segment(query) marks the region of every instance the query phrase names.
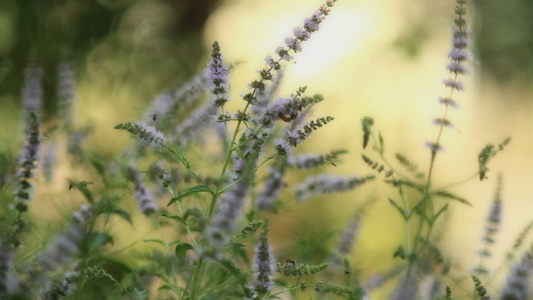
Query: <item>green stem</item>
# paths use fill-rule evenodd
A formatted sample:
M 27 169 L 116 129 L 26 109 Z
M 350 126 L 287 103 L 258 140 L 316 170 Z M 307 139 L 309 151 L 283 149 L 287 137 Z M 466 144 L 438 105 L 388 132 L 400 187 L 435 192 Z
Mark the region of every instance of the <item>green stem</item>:
M 409 218 L 405 218 L 406 226 L 406 231 L 407 249 L 407 253 L 410 254 L 412 250 L 411 230 L 410 229 L 410 215 Z M 400 183 L 399 190 L 404 206 L 404 210 L 405 212 L 410 214 L 410 211 L 406 197 L 402 187 Z

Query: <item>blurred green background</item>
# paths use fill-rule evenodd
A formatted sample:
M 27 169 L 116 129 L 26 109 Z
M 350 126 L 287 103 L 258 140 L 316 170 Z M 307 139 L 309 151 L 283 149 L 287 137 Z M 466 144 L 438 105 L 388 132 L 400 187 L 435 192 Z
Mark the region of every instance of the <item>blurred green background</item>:
M 94 130 L 85 144 L 88 149 L 107 157 L 115 155 L 130 141 L 128 135 L 111 129 L 118 122 L 138 119 L 153 97 L 162 89 L 175 86 L 202 70 L 207 62 L 211 43 L 218 39 L 227 63 L 240 63 L 231 73 L 232 100 L 229 110 L 244 107 L 239 96 L 263 65 L 265 56 L 272 53 L 302 20 L 314 12 L 323 2 L 314 0 L 163 0 L 159 1 L 125 0 L 1 0 L 0 8 L 0 152 L 17 153 L 21 144 L 20 95 L 25 66 L 36 61 L 44 68 L 45 120 L 57 118 L 57 64 L 66 60 L 74 61 L 78 76 L 78 104 L 76 124 L 94 124 Z M 317 34 L 304 44 L 294 63 L 288 63 L 279 95 L 287 96 L 303 85 L 309 86 L 310 93 L 322 93 L 327 100 L 314 111 L 314 116 L 333 115 L 336 121 L 314 135 L 298 152 L 324 153 L 334 148 L 344 148 L 350 151 L 342 164 L 323 171 L 342 174 L 372 174 L 371 170 L 360 160 L 362 139 L 360 118 L 372 115 L 385 140 L 390 160 L 396 152 L 405 153 L 425 171 L 429 163 L 429 152 L 423 143 L 435 139 L 438 129 L 430 123 L 443 112 L 437 98 L 447 93 L 441 81 L 448 76 L 446 70 L 455 1 L 394 0 L 362 1 L 339 0 Z M 532 98 L 533 2 L 526 0 L 504 1 L 480 0 L 469 3 L 467 15 L 473 38 L 472 75 L 464 77 L 468 91 L 456 95 L 461 108 L 450 113 L 456 129 L 445 131 L 443 142 L 447 150 L 437 158 L 435 185 L 441 186 L 469 176 L 477 170 L 477 154 L 488 143 L 498 143 L 508 136 L 514 138 L 510 146 L 492 162 L 488 180 L 481 182 L 474 180 L 453 189 L 474 204 L 473 208 L 455 204 L 442 232 L 442 246 L 455 259 L 454 269 L 468 271 L 477 261 L 475 255 L 496 184 L 496 174 L 502 171 L 504 207 L 502 232 L 496 253 L 502 255 L 522 227 L 533 218 L 530 212 L 533 174 L 533 104 Z M 393 251 L 403 240 L 403 221 L 388 204 L 387 197 L 396 197 L 395 191 L 375 182 L 353 192 L 312 199 L 303 204 L 293 202 L 272 220 L 274 247 L 286 255 L 304 255 L 290 249 L 297 238 L 318 244 L 318 237 L 339 230 L 361 203 L 374 199 L 378 201 L 366 214 L 353 258 L 365 276 L 389 268 Z M 308 245 L 301 241 L 302 250 Z

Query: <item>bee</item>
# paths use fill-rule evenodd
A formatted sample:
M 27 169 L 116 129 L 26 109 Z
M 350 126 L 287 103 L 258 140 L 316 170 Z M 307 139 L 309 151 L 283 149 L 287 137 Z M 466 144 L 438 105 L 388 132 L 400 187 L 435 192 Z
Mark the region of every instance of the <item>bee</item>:
M 282 114 L 284 113 L 279 112 L 278 115 L 279 118 L 285 122 L 289 123 L 290 122 L 294 120 L 298 117 L 298 116 L 297 112 L 295 115 L 295 113 L 288 115 Z
M 337 165 L 333 162 L 331 162 L 329 163 L 335 167 L 337 167 Z
M 296 262 L 295 261 L 291 259 L 287 259 L 286 262 L 287 266 L 289 264 L 293 266 L 297 265 L 296 264 Z
M 153 114 L 152 119 L 154 122 L 157 120 L 157 114 Z

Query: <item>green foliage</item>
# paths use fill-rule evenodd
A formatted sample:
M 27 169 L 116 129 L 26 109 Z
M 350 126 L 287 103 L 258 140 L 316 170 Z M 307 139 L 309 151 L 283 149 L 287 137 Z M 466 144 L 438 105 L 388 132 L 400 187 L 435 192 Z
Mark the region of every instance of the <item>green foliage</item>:
M 487 292 L 485 288 L 481 282 L 476 276 L 472 275 L 471 276 L 471 277 L 475 285 L 476 294 L 480 297 L 481 300 L 487 300 L 491 299 L 491 297 L 487 295 Z

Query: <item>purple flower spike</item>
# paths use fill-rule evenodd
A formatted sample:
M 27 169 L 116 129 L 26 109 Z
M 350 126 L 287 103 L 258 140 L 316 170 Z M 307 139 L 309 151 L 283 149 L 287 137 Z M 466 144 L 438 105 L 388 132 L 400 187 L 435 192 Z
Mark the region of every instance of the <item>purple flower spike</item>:
M 208 87 L 212 94 L 213 95 L 212 100 L 216 106 L 220 107 L 224 106 L 225 103 L 229 101 L 229 97 L 228 92 L 229 88 L 228 81 L 228 70 L 227 66 L 223 63 L 219 45 L 217 41 L 213 42 L 212 50 L 211 59 L 209 63 L 208 62 L 207 77 Z
M 253 285 L 250 290 L 257 296 L 253 299 L 262 299 L 262 297 L 271 290 L 274 284 L 273 277 L 276 262 L 273 253 L 272 248 L 268 240 L 268 219 L 263 225 L 263 230 L 255 247 L 255 254 L 253 270 Z
M 34 177 L 37 166 L 37 163 L 39 159 L 39 154 L 41 146 L 42 137 L 39 131 L 39 123 L 35 113 L 31 112 L 29 116 L 26 133 L 27 140 L 25 141 L 24 146 L 19 157 L 19 166 L 18 175 L 20 182 L 16 193 L 18 200 L 24 200 L 28 201 L 31 200 L 30 190 L 32 189 L 32 185 L 28 180 Z

